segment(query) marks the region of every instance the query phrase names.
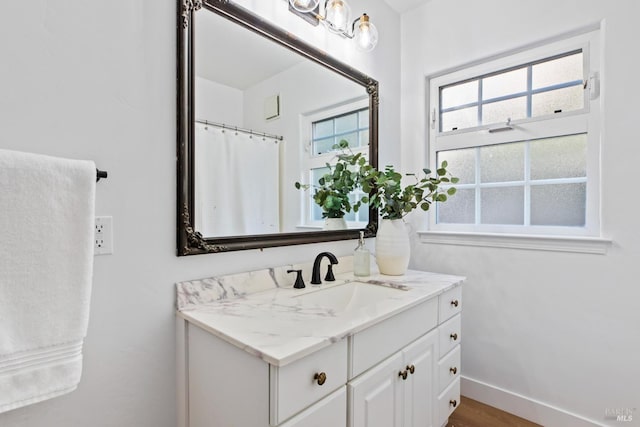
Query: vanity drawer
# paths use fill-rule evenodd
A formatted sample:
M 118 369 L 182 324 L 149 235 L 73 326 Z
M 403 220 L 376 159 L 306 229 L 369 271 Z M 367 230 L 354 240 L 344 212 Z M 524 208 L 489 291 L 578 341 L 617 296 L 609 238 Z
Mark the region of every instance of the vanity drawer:
M 433 298 L 384 321 L 355 334 L 351 338 L 351 365 L 349 373 L 349 379 L 354 378 L 423 335 L 437 326 L 437 317 L 438 303 L 437 299 Z
M 459 314 L 439 326 L 439 350 L 440 348 L 439 356 L 442 357 L 445 355 L 461 342 L 461 317 Z
M 346 427 L 347 423 L 347 398 L 346 385 L 336 391 L 278 427 Z
M 439 296 L 439 323 L 442 323 L 450 318 L 455 315 L 461 312 L 462 308 L 462 286 L 458 286 L 453 288 Z
M 461 353 L 460 346 L 457 346 L 438 363 L 439 381 L 439 385 L 438 392 L 442 392 L 449 384 L 460 376 L 460 371 Z
M 347 382 L 347 339 L 343 340 L 283 367 L 270 366 L 270 424 L 274 426 L 279 424 L 336 390 Z
M 447 421 L 448 417 L 450 416 L 460 403 L 460 379 L 458 378 L 443 392 L 442 392 L 438 398 L 438 402 L 437 406 L 438 410 L 438 421 L 437 425 L 440 426 L 444 425 Z

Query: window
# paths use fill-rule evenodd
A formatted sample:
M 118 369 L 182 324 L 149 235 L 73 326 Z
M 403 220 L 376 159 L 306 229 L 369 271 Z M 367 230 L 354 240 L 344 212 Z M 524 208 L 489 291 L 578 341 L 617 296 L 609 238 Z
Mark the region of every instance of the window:
M 583 70 L 583 51 L 579 50 L 563 54 L 559 57 L 550 58 L 475 78 L 467 81 L 440 87 L 439 122 L 441 132 L 475 127 L 485 124 L 495 124 L 508 119 L 516 120 L 542 116 L 564 112 L 584 109 Z
M 312 156 L 320 156 L 333 151 L 332 146 L 337 144 L 342 140 L 348 140 L 350 148 L 368 147 L 369 139 L 369 112 L 368 107 L 312 122 Z
M 332 147 L 342 140 L 348 141 L 351 149 L 354 153 L 361 152 L 368 159 L 369 147 L 369 116 L 368 99 L 329 109 L 304 117 L 302 123 L 302 133 L 310 136 L 310 141 L 304 155 L 303 166 L 306 175 L 301 178 L 303 183 L 315 184 L 328 171 L 327 164 L 333 164 L 336 160 L 336 152 Z M 305 221 L 301 226 L 319 227 L 323 226 L 322 210 L 313 200 L 313 189 L 309 189 L 307 196 L 303 198 L 302 217 Z M 368 205 L 362 204 L 358 212 L 349 212 L 344 216 L 349 228 L 363 228 L 368 222 Z M 350 195 L 352 205 L 366 195 L 358 189 Z
M 446 159 L 452 173 L 460 178 L 456 195 L 437 207 L 432 230 L 450 231 L 587 236 L 599 236 L 599 93 L 598 77 L 599 63 L 597 31 L 531 49 L 433 78 L 430 82 L 430 156 L 439 164 Z

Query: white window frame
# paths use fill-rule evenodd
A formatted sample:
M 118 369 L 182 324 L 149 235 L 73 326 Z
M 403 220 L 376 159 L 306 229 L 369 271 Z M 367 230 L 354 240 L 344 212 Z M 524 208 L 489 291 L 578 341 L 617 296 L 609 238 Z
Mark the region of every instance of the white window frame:
M 437 151 L 492 145 L 502 143 L 524 141 L 587 132 L 587 197 L 584 227 L 544 226 L 521 226 L 482 224 L 448 224 L 436 222 L 436 212 L 429 212 L 429 232 L 421 233 L 424 240 L 446 244 L 444 236 L 451 236 L 450 243 L 461 244 L 474 234 L 483 236 L 483 241 L 496 240 L 497 244 L 488 246 L 502 246 L 507 235 L 511 239 L 530 236 L 585 238 L 589 240 L 597 240 L 601 237 L 600 222 L 600 152 L 601 122 L 599 77 L 601 68 L 600 30 L 592 30 L 588 32 L 542 45 L 446 72 L 428 78 L 429 113 L 428 130 L 429 159 L 433 170 L 436 166 Z M 440 133 L 439 113 L 439 91 L 440 87 L 573 51 L 582 49 L 584 71 L 586 83 L 584 109 L 525 119 L 510 122 L 514 129 L 506 132 L 488 132 L 493 128 L 504 126 L 494 124 Z M 473 133 L 473 141 L 468 137 Z
M 330 152 L 317 155 L 311 154 L 313 149 L 312 132 L 313 123 L 335 117 L 351 113 L 365 108 L 369 108 L 369 102 L 368 98 L 362 98 L 301 116 L 300 121 L 300 135 L 304 135 L 304 150 L 302 151 L 301 168 L 302 173 L 300 182 L 307 185 L 311 184 L 311 173 L 312 169 L 325 167 L 327 163 L 331 163 L 336 161 L 336 152 Z M 314 189 L 310 188 L 302 199 L 300 216 L 303 222 L 297 228 L 322 228 L 325 221 L 315 220 L 312 219 L 312 213 L 314 204 L 313 197 Z M 351 148 L 354 154 L 361 153 L 367 160 L 369 155 L 369 144 L 364 146 Z M 364 228 L 368 223 L 368 219 L 365 221 L 347 221 L 347 227 L 357 229 Z M 368 208 L 364 210 L 368 213 Z

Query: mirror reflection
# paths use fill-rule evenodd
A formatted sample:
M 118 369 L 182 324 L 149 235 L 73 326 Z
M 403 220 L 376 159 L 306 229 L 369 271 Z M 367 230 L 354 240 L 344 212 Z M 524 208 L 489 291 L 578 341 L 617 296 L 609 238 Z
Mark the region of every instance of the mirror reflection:
M 314 186 L 337 159 L 335 145 L 347 140 L 350 151 L 369 156 L 370 127 L 369 98 L 365 87 L 264 37 L 203 8 L 193 13 L 195 79 L 194 86 L 194 198 L 193 215 L 195 229 L 206 238 L 304 232 L 341 228 L 362 229 L 369 223 L 369 209 L 365 205 L 358 210 L 344 213 L 344 221 L 337 225 L 326 218 L 327 212 L 313 201 Z M 347 196 L 354 205 L 364 195 L 354 191 Z M 308 189 L 296 189 L 295 182 L 310 185 Z

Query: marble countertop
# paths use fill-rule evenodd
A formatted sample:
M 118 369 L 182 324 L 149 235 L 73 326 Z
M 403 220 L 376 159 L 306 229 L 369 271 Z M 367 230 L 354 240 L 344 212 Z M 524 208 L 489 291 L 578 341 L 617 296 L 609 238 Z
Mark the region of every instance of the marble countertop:
M 219 278 L 214 278 L 178 284 L 178 315 L 218 337 L 276 366 L 284 366 L 442 293 L 461 283 L 465 277 L 409 270 L 404 276 L 386 276 L 378 274 L 357 278 L 350 272 L 336 273 L 336 281 L 317 286 L 309 285 L 304 289 L 293 289 L 291 284 L 278 285 L 279 270 L 270 269 L 258 274 L 253 279 L 262 277 L 264 283 L 270 282 L 275 286 L 263 286 L 256 292 L 243 292 L 236 276 L 231 284 Z M 370 286 L 388 286 L 402 289 L 389 297 L 360 309 L 337 311 L 302 302 L 298 296 L 337 286 L 353 281 L 366 282 Z M 243 278 L 245 282 L 251 279 L 247 272 Z

